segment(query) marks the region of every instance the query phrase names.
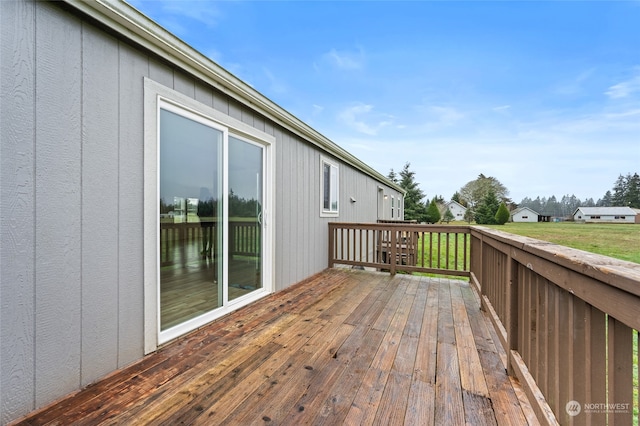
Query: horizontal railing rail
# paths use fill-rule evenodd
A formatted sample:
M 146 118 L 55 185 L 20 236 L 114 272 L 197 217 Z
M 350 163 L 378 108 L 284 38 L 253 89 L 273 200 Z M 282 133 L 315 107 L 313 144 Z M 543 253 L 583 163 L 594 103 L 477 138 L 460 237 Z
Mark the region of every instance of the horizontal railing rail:
M 162 267 L 178 262 L 183 261 L 186 255 L 185 251 L 191 250 L 198 254 L 202 248 L 203 234 L 209 232 L 209 237 L 213 242 L 217 241 L 217 233 L 220 228 L 217 221 L 207 222 L 188 222 L 176 223 L 168 222 L 160 222 L 160 262 Z M 259 255 L 261 244 L 261 238 L 260 225 L 257 220 L 231 220 L 228 225 L 229 234 L 228 247 L 229 256 L 245 256 L 254 257 Z M 217 253 L 217 247 L 215 243 L 212 248 L 214 258 Z
M 480 294 L 483 308 L 488 312 L 507 355 L 507 367 L 509 374 L 516 376 L 523 385 L 539 419 L 548 424 L 632 425 L 637 419 L 638 397 L 637 344 L 640 325 L 640 265 L 486 228 L 471 227 L 471 281 Z
M 411 223 L 338 223 L 334 222 L 329 224 L 329 267 L 339 264 L 374 268 L 389 271 L 393 274 L 400 271 L 429 273 L 468 277 L 470 272 L 470 228 L 466 226 L 422 225 Z

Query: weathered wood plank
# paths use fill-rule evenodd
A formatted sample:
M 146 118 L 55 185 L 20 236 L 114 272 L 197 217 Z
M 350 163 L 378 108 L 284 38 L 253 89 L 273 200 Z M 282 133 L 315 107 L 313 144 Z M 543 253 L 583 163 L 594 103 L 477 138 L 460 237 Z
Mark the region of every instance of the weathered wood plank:
M 434 384 L 416 380 L 414 376 L 411 383 L 407 403 L 407 408 L 405 415 L 404 424 L 409 425 L 419 425 L 430 426 L 435 424 L 435 388 Z
M 464 411 L 466 424 L 475 426 L 486 425 L 497 425 L 496 419 L 493 410 L 491 399 L 486 396 L 478 395 L 463 389 L 463 395 Z
M 464 411 L 462 397 L 458 354 L 457 350 L 453 315 L 451 303 L 451 291 L 447 281 L 442 281 L 439 286 L 438 333 L 437 343 L 435 419 L 436 424 L 464 424 Z
M 411 384 L 411 375 L 395 371 L 392 371 L 389 375 L 382 396 L 381 401 L 375 414 L 374 425 L 399 425 L 403 424 L 406 414 L 408 400 L 408 396 Z
M 330 424 L 342 421 L 346 415 L 362 382 L 363 377 L 373 358 L 383 338 L 383 333 L 377 330 L 369 329 L 359 350 L 354 357 L 349 359 L 345 357 L 337 358 L 341 363 L 341 368 L 335 370 L 320 376 L 321 380 L 314 382 L 307 395 L 299 401 L 299 405 L 307 407 L 309 413 L 313 413 L 313 424 Z M 297 424 L 297 416 L 292 412 L 288 418 L 293 424 Z
M 479 358 L 468 316 L 460 288 L 451 286 L 451 291 L 452 307 L 460 370 L 460 375 L 462 388 L 472 394 L 485 397 L 489 395 L 484 375 Z
M 391 277 L 363 272 L 333 270 L 241 309 L 165 347 L 136 364 L 25 420 L 25 424 L 212 424 L 425 424 L 522 424 L 533 419 L 524 413 L 515 390 L 519 385 L 507 377 L 499 353 L 488 329 L 490 322 L 478 309 L 478 301 L 466 282 L 404 276 Z M 487 396 L 465 388 L 479 390 L 461 378 L 461 374 L 486 378 Z M 480 363 L 469 361 L 474 350 Z M 467 362 L 479 371 L 461 366 Z
M 436 358 L 437 344 L 438 322 L 438 312 L 439 298 L 438 285 L 431 283 L 427 289 L 427 297 L 424 315 L 422 321 L 417 353 L 415 364 L 414 379 L 423 382 L 431 384 L 435 384 L 436 378 Z

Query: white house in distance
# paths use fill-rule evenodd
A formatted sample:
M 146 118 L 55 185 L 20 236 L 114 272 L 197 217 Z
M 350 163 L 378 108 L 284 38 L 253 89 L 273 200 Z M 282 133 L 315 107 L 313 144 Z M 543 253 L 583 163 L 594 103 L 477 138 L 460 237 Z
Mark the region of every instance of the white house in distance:
M 457 202 L 452 200 L 453 201 L 448 202 L 445 206 L 453 215 L 456 221 L 463 221 L 467 208 Z
M 521 207 L 513 211 L 511 215 L 513 222 L 539 222 L 539 214 L 533 210 L 527 207 Z
M 640 223 L 637 219 L 638 215 L 637 211 L 629 207 L 578 207 L 573 215 L 574 221 L 578 222 L 593 223 Z

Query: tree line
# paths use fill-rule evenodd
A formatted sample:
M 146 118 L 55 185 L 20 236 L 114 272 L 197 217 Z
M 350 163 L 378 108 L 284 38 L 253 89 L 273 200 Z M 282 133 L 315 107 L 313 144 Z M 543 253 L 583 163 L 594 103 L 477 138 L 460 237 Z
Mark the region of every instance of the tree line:
M 508 190 L 495 177 L 487 177 L 482 174 L 477 179 L 468 183 L 458 192 L 453 195 L 452 199 L 467 208 L 465 219 L 469 222 L 474 221 L 479 224 L 505 224 L 509 219 L 510 215 L 507 205 L 512 203 L 508 196 Z M 406 191 L 404 202 L 404 214 L 405 220 L 415 220 L 421 223 L 437 223 L 442 221 L 449 222 L 455 218 L 445 206 L 445 199 L 441 196 L 435 196 L 430 200 L 422 201 L 427 197 L 415 180 L 415 172 L 410 170 L 410 163 L 406 162 L 401 172 L 396 173 L 392 168 L 388 177 Z
M 519 207 L 527 207 L 541 214 L 559 217 L 563 217 L 570 216 L 579 207 L 623 207 L 640 208 L 640 176 L 637 172 L 633 174 L 629 173 L 626 176 L 620 175 L 616 180 L 612 189 L 606 192 L 603 197 L 595 201 L 591 198 L 582 200 L 574 195 L 566 195 L 559 199 L 554 196 L 531 199 L 532 198 L 526 197 L 519 203 Z
M 509 220 L 511 211 L 519 207 L 528 207 L 540 214 L 559 217 L 568 217 L 579 207 L 600 207 L 627 206 L 640 209 L 640 177 L 637 173 L 624 175 L 620 175 L 614 184 L 613 188 L 596 202 L 591 198 L 582 201 L 574 195 L 566 195 L 559 199 L 554 196 L 531 199 L 526 196 L 518 205 L 508 197 L 509 191 L 497 178 L 481 174 L 474 180 L 467 183 L 450 198 L 457 202 L 467 208 L 464 219 L 470 223 L 474 221 L 479 224 L 504 224 Z M 406 191 L 404 203 L 405 220 L 412 220 L 427 223 L 449 222 L 455 218 L 445 206 L 445 199 L 440 195 L 425 201 L 426 195 L 415 180 L 415 174 L 411 169 L 408 161 L 398 174 L 392 168 L 388 177 Z

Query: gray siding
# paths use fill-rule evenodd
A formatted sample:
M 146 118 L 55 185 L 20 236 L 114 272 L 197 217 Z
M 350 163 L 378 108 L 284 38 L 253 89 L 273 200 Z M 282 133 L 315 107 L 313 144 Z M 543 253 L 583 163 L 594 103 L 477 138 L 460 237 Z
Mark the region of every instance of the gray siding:
M 147 77 L 276 137 L 275 150 L 275 289 L 282 289 L 326 268 L 328 221 L 375 221 L 379 182 L 342 162 L 340 166 L 340 217 L 320 218 L 320 152 L 316 147 L 204 83 L 53 4 L 28 1 L 0 2 L 1 43 L 0 152 L 0 307 L 0 423 L 6 423 L 143 357 L 143 224 L 143 147 L 143 77 Z

